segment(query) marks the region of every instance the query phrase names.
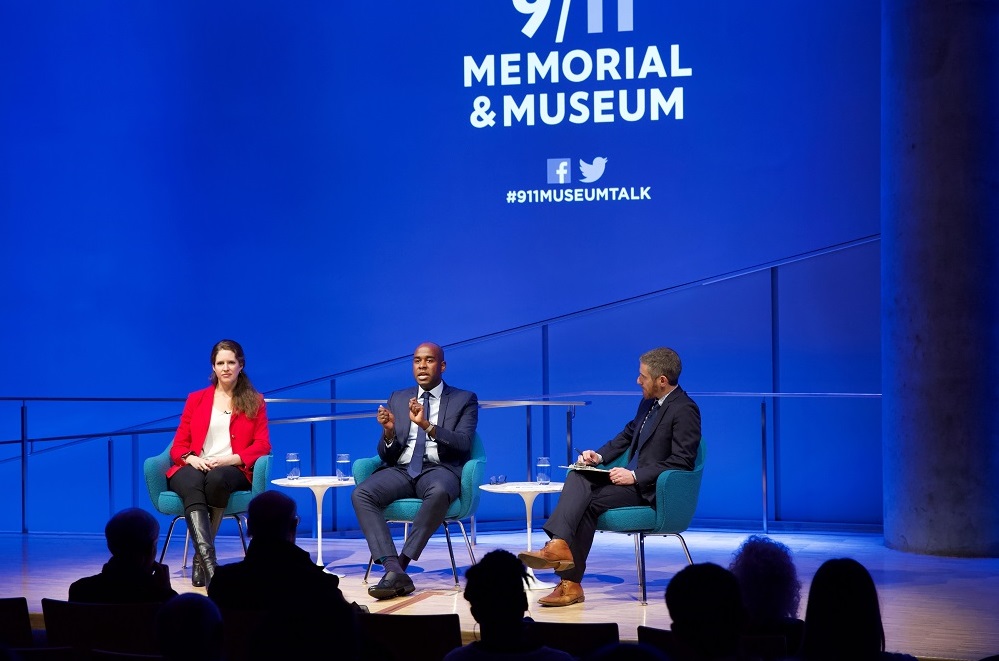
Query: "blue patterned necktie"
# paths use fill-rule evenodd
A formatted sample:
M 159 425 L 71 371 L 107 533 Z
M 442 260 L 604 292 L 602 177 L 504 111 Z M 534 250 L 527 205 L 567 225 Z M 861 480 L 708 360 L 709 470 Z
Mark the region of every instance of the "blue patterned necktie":
M 418 477 L 422 471 L 424 454 L 425 456 L 427 435 L 425 431 L 422 427 L 418 427 L 414 451 L 408 466 L 408 473 L 414 480 Z M 422 404 L 424 411 L 424 417 L 429 423 L 430 411 L 430 392 L 424 392 Z
M 650 409 L 632 443 L 631 453 L 627 467 L 629 470 L 633 470 L 637 465 L 637 461 L 638 451 L 642 443 L 648 436 L 651 432 L 652 426 L 648 424 L 650 420 L 660 407 L 658 399 Z M 649 430 L 648 434 L 645 431 L 647 426 Z

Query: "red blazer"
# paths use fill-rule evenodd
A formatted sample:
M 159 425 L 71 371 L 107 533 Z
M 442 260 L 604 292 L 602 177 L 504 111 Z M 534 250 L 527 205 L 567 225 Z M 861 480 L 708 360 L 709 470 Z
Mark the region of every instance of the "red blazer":
M 170 451 L 170 456 L 173 464 L 166 472 L 168 479 L 186 463 L 180 458 L 188 452 L 201 454 L 207 437 L 214 397 L 215 385 L 189 394 Z M 252 484 L 252 468 L 257 458 L 271 453 L 266 405 L 261 397 L 260 405 L 254 418 L 250 419 L 242 412 L 234 412 L 230 417 L 230 431 L 232 451 L 240 456 L 244 465 L 238 467 Z

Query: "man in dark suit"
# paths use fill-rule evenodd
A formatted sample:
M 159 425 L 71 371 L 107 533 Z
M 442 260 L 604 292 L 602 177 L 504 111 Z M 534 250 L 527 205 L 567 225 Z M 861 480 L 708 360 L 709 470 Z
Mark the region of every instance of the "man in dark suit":
M 413 354 L 413 373 L 418 386 L 391 393 L 387 406 L 379 406 L 377 417 L 383 432 L 378 442 L 377 451 L 383 463 L 370 477 L 357 486 L 352 495 L 352 503 L 373 558 L 386 569 L 385 576 L 367 592 L 376 599 L 387 599 L 411 593 L 416 589 L 406 570 L 411 560 L 417 559 L 434 531 L 439 527 L 450 504 L 459 496 L 462 467 L 469 458 L 477 423 L 478 403 L 475 393 L 450 387 L 441 380 L 446 367 L 442 347 L 432 343 L 422 343 Z M 416 497 L 423 501 L 401 553 L 395 547 L 382 511 L 396 499 Z
M 655 504 L 657 478 L 663 471 L 671 469 L 693 470 L 701 436 L 700 414 L 697 406 L 677 384 L 682 367 L 680 358 L 672 349 L 658 348 L 641 355 L 638 382 L 644 395 L 634 420 L 630 421 L 620 433 L 597 450 L 585 450 L 578 460 L 590 466 L 612 461 L 627 452 L 628 466 L 611 468 L 609 473 L 569 470 L 558 504 L 544 528 L 551 539 L 540 551 L 519 553 L 522 562 L 534 569 L 555 568 L 561 580 L 551 594 L 538 600 L 544 606 L 565 606 L 584 601 L 584 593 L 580 584 L 595 532 L 597 518 L 608 509 L 630 506 L 647 506 Z

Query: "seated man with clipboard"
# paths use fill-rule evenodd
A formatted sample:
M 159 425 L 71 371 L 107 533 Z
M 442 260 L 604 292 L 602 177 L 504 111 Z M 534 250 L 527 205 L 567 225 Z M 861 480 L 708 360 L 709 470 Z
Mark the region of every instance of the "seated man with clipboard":
M 668 469 L 693 470 L 701 436 L 700 413 L 696 403 L 677 385 L 682 366 L 677 352 L 667 348 L 657 348 L 642 354 L 637 382 L 644 394 L 636 415 L 619 434 L 595 451 L 585 449 L 568 473 L 558 504 L 544 527 L 551 540 L 540 550 L 518 554 L 525 565 L 534 569 L 555 569 L 561 580 L 552 593 L 538 601 L 545 606 L 565 606 L 585 601 L 581 583 L 588 554 L 594 537 L 597 518 L 609 508 L 654 505 L 657 477 Z M 629 459 L 627 466 L 608 469 L 593 469 L 596 465 L 613 460 L 627 451 Z

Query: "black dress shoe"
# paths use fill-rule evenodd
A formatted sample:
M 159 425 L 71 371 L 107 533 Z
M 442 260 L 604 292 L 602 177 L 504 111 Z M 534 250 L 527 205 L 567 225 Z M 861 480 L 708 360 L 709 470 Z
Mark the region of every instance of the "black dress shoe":
M 405 573 L 400 573 L 389 571 L 382 578 L 375 586 L 368 588 L 368 594 L 376 599 L 381 600 L 393 598 L 406 595 L 415 591 L 415 586 L 411 578 Z

